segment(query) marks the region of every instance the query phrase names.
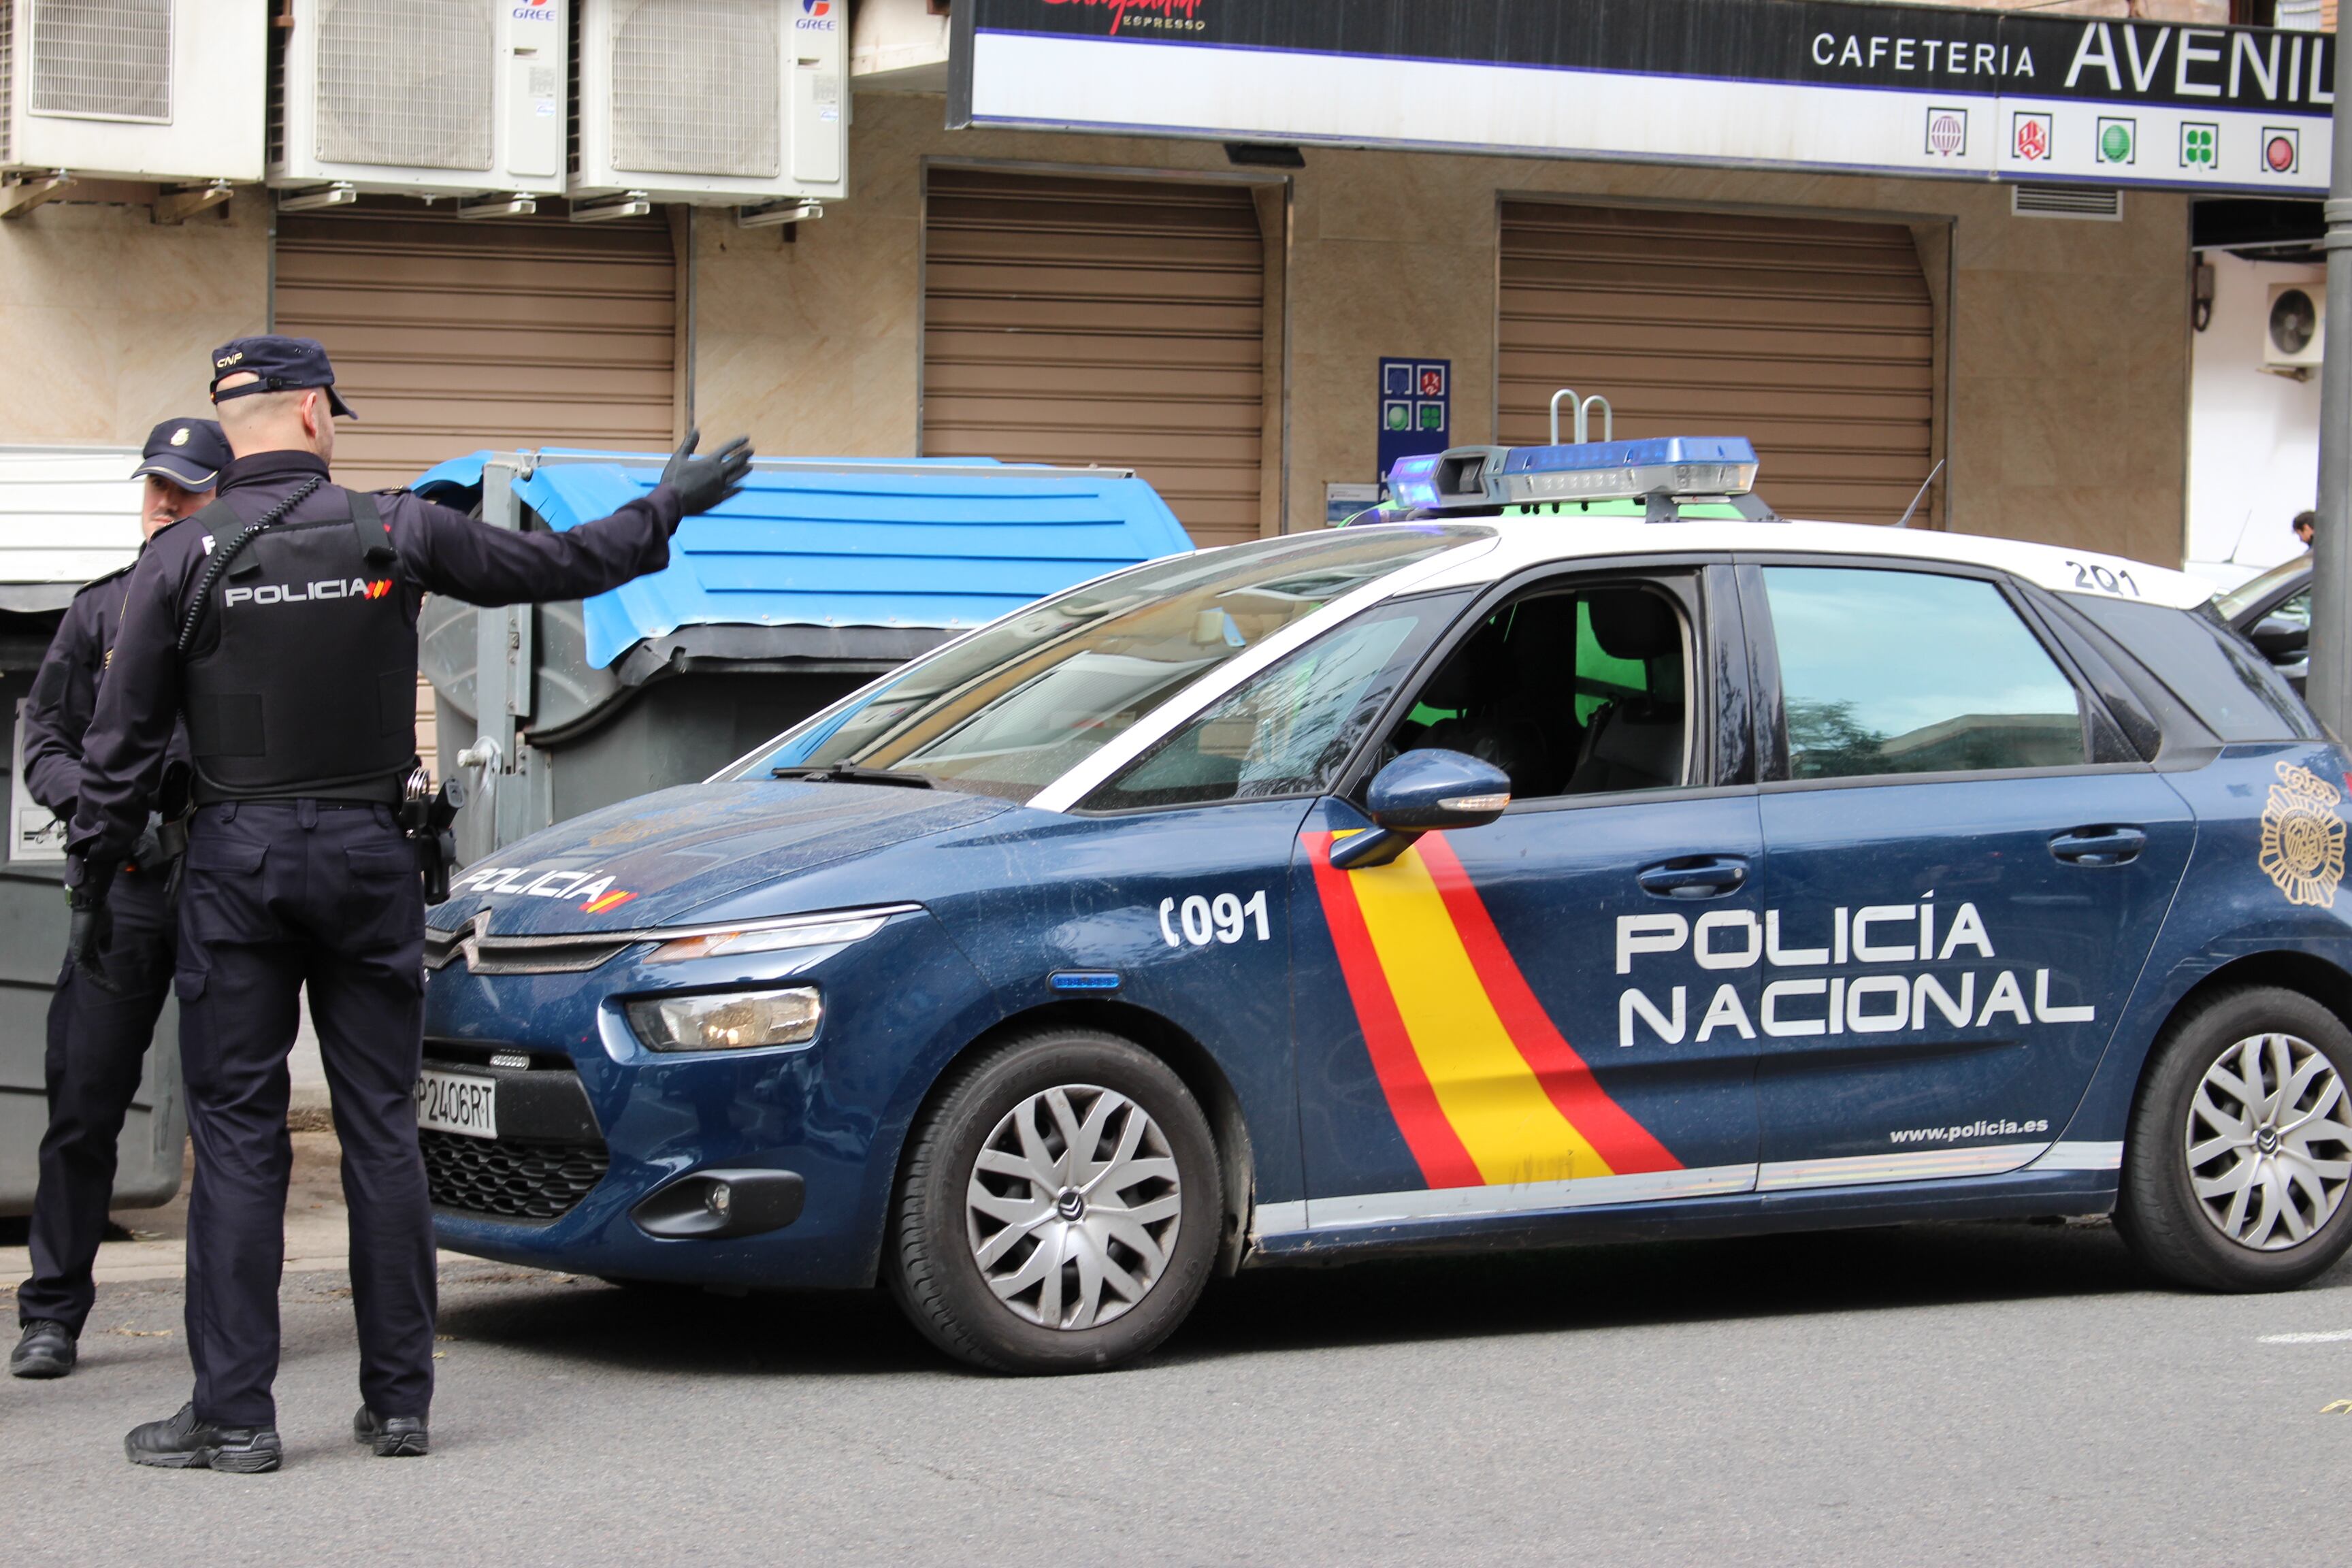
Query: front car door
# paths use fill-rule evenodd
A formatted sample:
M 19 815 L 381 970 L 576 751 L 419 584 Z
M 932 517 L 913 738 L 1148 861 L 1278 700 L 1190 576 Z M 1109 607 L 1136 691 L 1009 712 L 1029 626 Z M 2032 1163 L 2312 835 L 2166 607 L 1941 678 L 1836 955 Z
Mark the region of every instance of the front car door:
M 1758 1081 L 1762 1191 L 1992 1173 L 2042 1159 L 2080 1100 L 2147 955 L 2193 846 L 2193 818 L 2178 794 L 2132 751 L 2096 692 L 2050 638 L 2017 587 L 1992 572 L 1850 559 L 1763 561 L 1741 566 L 1746 626 L 1755 642 L 1768 906 Z
M 1549 575 L 1490 595 L 1463 621 L 1353 773 L 1355 787 L 1398 751 L 1430 745 L 1481 756 L 1512 776 L 1514 802 L 1498 823 L 1427 837 L 1391 865 L 1341 871 L 1329 865 L 1331 841 L 1367 824 L 1346 796 L 1318 802 L 1301 835 L 1291 888 L 1296 1029 L 1307 1198 L 1303 1212 L 1261 1215 L 1259 1230 L 1386 1231 L 1746 1191 L 1752 1185 L 1761 839 L 1751 781 L 1737 593 L 1727 568 L 1692 563 Z

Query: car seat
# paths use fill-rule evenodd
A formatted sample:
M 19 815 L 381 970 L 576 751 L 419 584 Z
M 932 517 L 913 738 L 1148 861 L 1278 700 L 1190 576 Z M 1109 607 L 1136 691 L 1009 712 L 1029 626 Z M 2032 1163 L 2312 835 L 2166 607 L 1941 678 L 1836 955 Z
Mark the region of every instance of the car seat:
M 1648 677 L 1649 693 L 1610 700 L 1596 710 L 1587 726 L 1581 755 L 1569 781 L 1567 794 L 1580 794 L 1664 787 L 1680 784 L 1683 761 L 1682 640 L 1677 613 L 1660 596 L 1640 589 L 1597 592 L 1587 598 L 1593 637 L 1603 652 L 1615 658 L 1642 662 Z
M 1538 727 L 1511 714 L 1507 703 L 1519 687 L 1521 671 L 1507 639 L 1506 622 L 1498 619 L 1483 627 L 1450 658 L 1424 689 L 1420 700 L 1427 707 L 1454 710 L 1458 716 L 1438 721 L 1414 739 L 1409 750 L 1444 749 L 1470 754 L 1500 769 L 1511 778 L 1514 795 L 1532 794 L 1544 785 L 1548 751 Z

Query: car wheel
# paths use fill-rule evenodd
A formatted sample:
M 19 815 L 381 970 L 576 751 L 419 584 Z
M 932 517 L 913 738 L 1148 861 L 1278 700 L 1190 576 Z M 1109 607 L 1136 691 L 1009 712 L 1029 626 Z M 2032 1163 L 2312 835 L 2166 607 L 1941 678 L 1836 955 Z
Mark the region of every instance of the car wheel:
M 1213 1138 L 1195 1100 L 1167 1065 L 1126 1040 L 1089 1032 L 1055 1031 L 1014 1041 L 958 1069 L 912 1132 L 896 1195 L 886 1268 L 895 1297 L 916 1327 L 949 1354 L 988 1370 L 1047 1374 L 1107 1369 L 1153 1350 L 1184 1320 L 1203 1289 L 1213 1263 L 1223 1205 Z
M 2293 1289 L 2327 1269 L 2352 1244 L 2347 1186 L 2352 1185 L 2352 1034 L 2330 1010 L 2299 993 L 2264 986 L 2221 993 L 2168 1027 L 2146 1077 L 2128 1131 L 2116 1219 L 2136 1254 L 2158 1274 L 2175 1284 L 2224 1292 Z

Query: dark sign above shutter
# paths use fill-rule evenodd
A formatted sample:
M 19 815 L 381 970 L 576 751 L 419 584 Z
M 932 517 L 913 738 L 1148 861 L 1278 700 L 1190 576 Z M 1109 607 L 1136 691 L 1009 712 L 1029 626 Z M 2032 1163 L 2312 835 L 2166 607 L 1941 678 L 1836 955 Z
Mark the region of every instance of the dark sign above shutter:
M 1538 154 L 2297 193 L 2326 189 L 2335 40 L 2322 33 L 1797 0 L 1421 0 L 1401 6 L 1325 0 L 976 0 L 958 9 L 950 113 L 953 122 Z

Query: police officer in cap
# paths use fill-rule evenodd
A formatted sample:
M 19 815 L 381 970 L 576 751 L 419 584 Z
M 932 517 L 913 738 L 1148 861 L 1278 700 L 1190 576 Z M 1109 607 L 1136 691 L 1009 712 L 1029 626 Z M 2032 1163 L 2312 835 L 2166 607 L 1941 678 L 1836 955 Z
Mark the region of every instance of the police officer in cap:
M 271 1390 L 279 1353 L 278 1304 L 290 1146 L 286 1120 L 298 991 L 307 984 L 341 1146 L 362 1396 L 353 1436 L 383 1457 L 425 1453 L 436 1306 L 435 1248 L 412 1097 L 421 1058 L 423 900 L 418 857 L 394 811 L 416 761 L 413 715 L 419 599 L 429 592 L 483 605 L 588 596 L 665 566 L 679 519 L 712 508 L 740 485 L 751 460 L 744 440 L 705 458 L 690 435 L 651 494 L 562 533 L 499 531 L 407 494 L 350 492 L 329 481 L 335 416 L 348 416 L 322 347 L 307 340 L 261 336 L 228 343 L 215 353 L 213 395 L 234 455 L 213 505 L 159 534 L 130 577 L 124 617 L 90 730 L 68 849 L 74 955 L 96 963 L 110 908 L 110 876 L 142 826 L 176 712 L 184 710 L 194 774 L 174 985 L 195 1171 L 189 1206 L 185 1327 L 195 1378 L 192 1401 L 173 1416 L 138 1426 L 124 1440 L 132 1463 L 251 1472 L 276 1470 L 281 1457 Z
M 31 1277 L 16 1292 L 22 1337 L 9 1358 L 9 1372 L 23 1378 L 61 1378 L 76 1365 L 78 1339 L 93 1302 L 92 1267 L 103 1233 L 116 1167 L 117 1142 L 172 978 L 176 931 L 168 889 L 170 858 L 157 832 L 143 833 L 113 885 L 111 944 L 102 955 L 103 976 L 68 963 L 60 973 L 48 1012 L 45 1077 L 50 1119 L 39 1149 L 39 1173 L 30 1228 Z M 84 738 L 125 602 L 130 565 L 82 588 L 69 605 L 37 674 L 24 721 L 24 768 L 31 795 L 65 822 L 75 814 Z M 133 477 L 145 479 L 141 521 L 145 540 L 205 504 L 231 455 L 217 423 L 173 418 L 153 427 Z M 185 772 L 185 738 L 175 731 L 168 754 Z

